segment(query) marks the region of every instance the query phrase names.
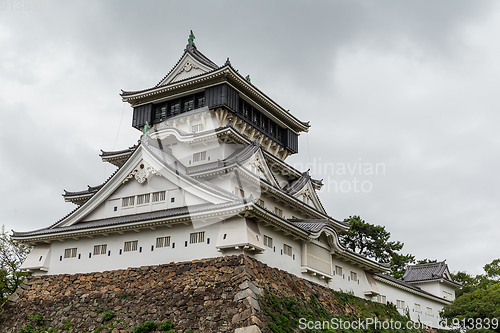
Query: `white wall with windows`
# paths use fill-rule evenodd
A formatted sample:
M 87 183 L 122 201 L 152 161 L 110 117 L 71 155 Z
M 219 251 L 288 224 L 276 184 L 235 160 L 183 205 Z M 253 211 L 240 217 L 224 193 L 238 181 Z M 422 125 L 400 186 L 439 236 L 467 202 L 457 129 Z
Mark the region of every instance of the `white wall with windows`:
M 408 313 L 412 321 L 420 321 L 432 327 L 438 327 L 440 318 L 439 316 L 439 312 L 445 304 L 443 303 L 417 294 L 410 291 L 399 288 L 389 283 L 384 283 L 383 281 L 377 280 L 377 285 L 381 295 L 387 296 L 386 297 L 387 302 L 393 303 L 397 307 L 399 312 L 404 315 Z M 377 296 L 372 300 L 378 301 Z
M 221 255 L 216 249 L 214 244 L 218 236 L 220 224 L 209 225 L 201 229 L 193 229 L 192 225 L 179 224 L 171 228 L 163 227 L 154 230 L 148 229 L 140 230 L 140 232 L 128 231 L 123 234 L 114 233 L 107 237 L 99 236 L 92 238 L 83 238 L 76 240 L 67 240 L 63 242 L 52 241 L 50 255 L 50 269 L 49 274 L 70 274 L 112 270 L 151 265 L 166 264 L 172 262 L 189 261 L 197 259 L 217 257 Z

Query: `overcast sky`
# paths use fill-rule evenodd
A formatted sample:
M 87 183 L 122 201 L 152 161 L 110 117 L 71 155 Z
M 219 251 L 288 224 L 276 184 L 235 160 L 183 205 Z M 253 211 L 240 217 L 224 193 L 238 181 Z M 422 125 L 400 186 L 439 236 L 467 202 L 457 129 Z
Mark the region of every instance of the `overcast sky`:
M 63 189 L 75 191 L 101 183 L 115 168 L 100 161 L 100 150 L 124 149 L 139 140 L 139 132 L 131 127 L 132 109 L 120 100 L 120 89 L 135 90 L 152 87 L 174 66 L 184 50 L 190 29 L 194 31 L 198 49 L 220 66 L 230 57 L 232 65 L 243 75 L 251 75 L 252 83 L 300 119 L 311 122 L 310 133 L 300 135 L 300 153 L 286 160 L 300 168 L 310 169 L 314 178 L 324 179 L 325 186 L 320 195 L 329 215 L 341 220 L 351 215 L 359 215 L 368 222 L 386 226 L 393 239 L 406 243 L 403 252 L 414 254 L 417 258 L 446 259 L 452 271 L 464 270 L 473 274 L 482 273 L 482 266 L 499 257 L 500 217 L 498 170 L 500 166 L 499 100 L 500 56 L 500 3 L 491 1 L 180 1 L 45 1 L 46 9 L 0 7 L 0 110 L 2 125 L 0 136 L 0 166 L 3 183 L 0 190 L 0 222 L 9 230 L 24 231 L 47 227 L 76 207 L 62 199 Z

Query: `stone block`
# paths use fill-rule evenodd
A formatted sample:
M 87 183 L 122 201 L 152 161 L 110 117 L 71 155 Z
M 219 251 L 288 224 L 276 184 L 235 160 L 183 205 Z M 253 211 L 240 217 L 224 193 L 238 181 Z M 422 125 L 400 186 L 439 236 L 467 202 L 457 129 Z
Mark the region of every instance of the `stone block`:
M 258 311 L 260 311 L 261 310 L 258 302 L 256 299 L 250 296 L 246 298 L 245 298 L 243 303 L 248 307 L 251 307 Z
M 238 301 L 242 299 L 244 299 L 250 296 L 256 299 L 257 299 L 257 297 L 253 291 L 249 289 L 246 289 L 241 291 L 235 295 L 233 301 Z
M 19 294 L 16 292 L 14 292 L 9 298 L 8 300 L 11 302 L 16 302 L 19 298 Z
M 257 287 L 251 282 L 247 280 L 248 281 L 245 281 L 241 284 L 240 284 L 239 288 L 243 290 L 245 289 L 249 289 L 252 290 L 255 294 L 260 295 L 261 293 L 260 289 Z
M 255 314 L 255 310 L 252 308 L 248 308 L 250 309 L 245 310 L 234 315 L 232 319 L 232 324 L 234 324 L 244 320 Z
M 255 325 L 250 326 L 241 328 L 237 328 L 234 333 L 261 333 L 261 331 L 259 327 Z

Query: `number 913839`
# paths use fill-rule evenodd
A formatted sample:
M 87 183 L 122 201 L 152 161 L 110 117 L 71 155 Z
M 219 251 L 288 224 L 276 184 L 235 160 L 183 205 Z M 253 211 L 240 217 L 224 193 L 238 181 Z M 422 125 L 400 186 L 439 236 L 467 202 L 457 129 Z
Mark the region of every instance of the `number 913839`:
M 450 320 L 446 319 L 442 320 L 441 325 L 447 327 L 453 328 L 472 329 L 491 329 L 496 330 L 499 326 L 499 318 L 464 318 L 460 319 L 458 318 L 454 318 Z

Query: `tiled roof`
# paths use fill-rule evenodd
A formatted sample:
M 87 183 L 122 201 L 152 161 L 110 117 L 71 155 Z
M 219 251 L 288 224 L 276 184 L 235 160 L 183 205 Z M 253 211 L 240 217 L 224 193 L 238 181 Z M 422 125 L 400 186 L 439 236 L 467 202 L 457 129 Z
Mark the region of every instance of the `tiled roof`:
M 202 53 L 198 51 L 196 47 L 188 44 L 182 55 L 177 62 L 172 68 L 154 87 L 136 91 L 122 91 L 122 96 L 125 96 L 143 92 L 154 89 L 159 87 L 169 85 L 167 84 L 160 85 L 172 72 L 176 68 L 183 58 L 186 53 L 189 53 L 193 58 L 212 69 L 211 71 L 187 78 L 182 80 L 176 81 L 176 83 L 195 77 L 204 75 L 212 72 L 220 68 L 220 67 L 213 62 Z
M 326 220 L 310 219 L 288 219 L 289 222 L 293 225 L 307 232 L 314 233 L 321 231 L 322 228 L 326 226 L 331 225 L 329 221 L 325 219 Z
M 244 203 L 242 200 L 219 204 L 205 204 L 181 207 L 144 213 L 115 217 L 84 222 L 80 222 L 70 226 L 53 228 L 50 227 L 28 232 L 14 232 L 12 236 L 15 237 L 27 237 L 58 233 L 70 231 L 76 231 L 94 228 L 114 226 L 130 223 L 157 219 L 178 216 L 191 213 L 196 213 L 234 206 Z
M 133 146 L 123 150 L 115 151 L 105 151 L 101 150 L 101 155 L 99 156 L 104 157 L 118 155 L 129 153 L 130 154 L 134 152 L 137 147 L 137 145 L 135 145 Z
M 231 64 L 228 60 L 223 66 L 219 67 L 195 48 L 188 44 L 183 54 L 178 61 L 168 73 L 153 87 L 145 89 L 134 91 L 126 91 L 122 90 L 121 96 L 124 97 L 153 90 L 161 87 L 165 87 L 171 84 L 177 84 L 184 81 L 210 74 L 220 69 L 227 67 L 231 68 L 236 75 L 244 82 L 249 85 L 254 89 L 260 94 L 274 103 L 282 112 L 295 121 L 299 123 L 306 128 L 306 129 L 310 127 L 310 122 L 306 122 L 302 121 L 297 118 L 287 110 L 283 108 L 276 103 L 259 89 L 252 83 L 247 81 Z M 177 66 L 180 62 L 184 56 L 187 51 L 196 59 L 211 68 L 213 69 L 208 72 L 200 74 L 177 81 L 166 84 L 161 84 L 172 72 Z
M 445 261 L 441 261 L 443 262 L 429 263 L 425 264 L 413 265 L 408 266 L 404 275 L 402 278 L 403 281 L 408 282 L 426 281 L 438 279 L 444 279 L 456 283 L 456 281 L 445 276 L 444 272 L 445 273 L 447 269 L 447 265 Z
M 299 178 L 289 184 L 288 184 L 282 189 L 286 192 L 291 195 L 295 194 L 303 188 L 311 178 L 308 171 L 304 172 L 303 172 Z
M 382 278 L 398 284 L 405 287 L 416 291 L 427 295 L 440 298 L 439 296 L 435 295 L 424 290 L 419 287 L 406 282 L 400 279 L 397 279 L 391 276 L 385 274 L 375 273 L 374 275 L 378 276 Z
M 219 68 L 219 66 L 214 63 L 203 54 L 199 51 L 198 52 L 197 48 L 189 44 L 188 44 L 182 55 L 177 62 L 172 68 L 159 82 L 155 87 L 159 87 L 161 83 L 162 82 L 168 77 L 177 66 L 183 58 L 186 53 L 188 53 L 195 59 L 205 65 L 215 70 Z
M 310 175 L 309 170 L 307 171 L 302 173 L 300 177 L 294 181 L 286 185 L 283 189 L 283 191 L 287 192 L 288 194 L 293 196 L 297 193 L 307 184 L 309 180 L 313 183 L 314 187 L 314 183 L 320 186 L 322 186 L 323 185 L 321 180 L 318 180 L 312 179 Z M 322 209 L 326 212 L 326 211 L 318 195 L 316 195 L 316 197 Z
M 64 190 L 65 193 L 63 195 L 64 197 L 69 196 L 78 196 L 83 195 L 94 194 L 105 184 L 103 184 L 96 186 L 92 187 L 88 185 L 88 189 L 86 190 L 74 192 L 72 192 Z

